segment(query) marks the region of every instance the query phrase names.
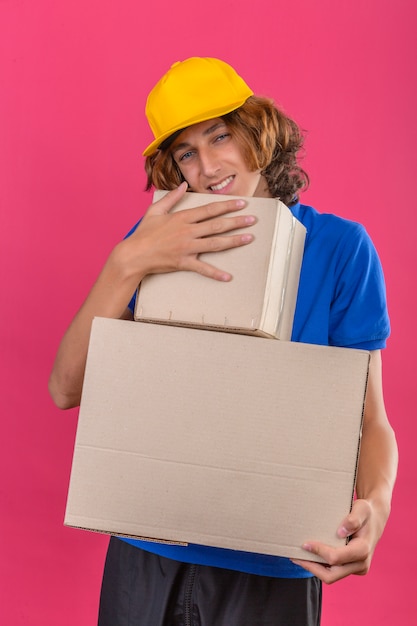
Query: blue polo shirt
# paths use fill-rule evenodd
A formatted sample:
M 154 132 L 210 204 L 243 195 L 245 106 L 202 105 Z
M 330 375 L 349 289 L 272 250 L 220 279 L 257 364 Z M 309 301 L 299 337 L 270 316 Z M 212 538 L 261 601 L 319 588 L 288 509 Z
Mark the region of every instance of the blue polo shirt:
M 307 228 L 307 233 L 292 335 L 292 341 L 307 343 L 373 350 L 384 348 L 390 332 L 390 327 L 386 304 L 385 284 L 381 265 L 375 249 L 364 227 L 357 223 L 343 219 L 331 214 L 320 214 L 314 208 L 298 203 L 291 207 L 292 214 Z M 132 545 L 178 561 L 208 565 L 273 577 L 297 578 L 310 577 L 310 573 L 285 558 L 191 544 L 185 547 L 128 539 L 123 539 Z M 133 312 L 135 296 L 129 305 Z M 136 230 L 137 224 L 129 234 Z

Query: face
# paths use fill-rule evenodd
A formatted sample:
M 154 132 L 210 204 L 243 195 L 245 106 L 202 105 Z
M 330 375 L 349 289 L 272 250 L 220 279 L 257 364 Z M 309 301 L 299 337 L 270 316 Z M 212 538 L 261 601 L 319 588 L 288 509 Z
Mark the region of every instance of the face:
M 217 118 L 196 124 L 187 128 L 176 138 L 171 147 L 173 157 L 190 188 L 193 192 L 245 196 L 264 196 L 268 195 L 265 182 L 259 171 L 250 171 L 244 160 L 241 150 L 235 138 L 231 135 L 225 122 L 221 118 Z

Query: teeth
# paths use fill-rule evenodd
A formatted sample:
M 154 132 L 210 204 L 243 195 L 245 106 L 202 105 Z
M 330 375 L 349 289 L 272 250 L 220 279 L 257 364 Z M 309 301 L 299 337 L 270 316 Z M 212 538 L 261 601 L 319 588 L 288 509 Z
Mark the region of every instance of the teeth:
M 230 176 L 219 184 L 210 186 L 210 189 L 214 191 L 219 191 L 226 187 L 233 179 L 233 176 Z

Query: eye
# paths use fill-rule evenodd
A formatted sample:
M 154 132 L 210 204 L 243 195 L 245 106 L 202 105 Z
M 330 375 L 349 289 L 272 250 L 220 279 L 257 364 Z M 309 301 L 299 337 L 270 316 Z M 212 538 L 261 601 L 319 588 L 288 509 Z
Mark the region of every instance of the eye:
M 178 159 L 179 162 L 183 162 L 183 161 L 187 160 L 193 156 L 193 151 L 188 151 L 183 154 L 180 155 Z
M 223 141 L 232 135 L 229 134 L 231 133 L 225 132 L 223 132 L 215 137 L 214 142 L 219 142 Z

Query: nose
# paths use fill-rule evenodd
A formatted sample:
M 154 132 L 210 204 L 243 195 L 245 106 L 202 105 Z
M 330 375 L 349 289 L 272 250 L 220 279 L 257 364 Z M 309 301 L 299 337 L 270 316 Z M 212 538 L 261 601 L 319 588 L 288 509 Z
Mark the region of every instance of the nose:
M 213 178 L 220 169 L 220 165 L 216 156 L 210 149 L 204 149 L 199 151 L 199 156 L 200 166 L 202 175 L 208 178 Z

